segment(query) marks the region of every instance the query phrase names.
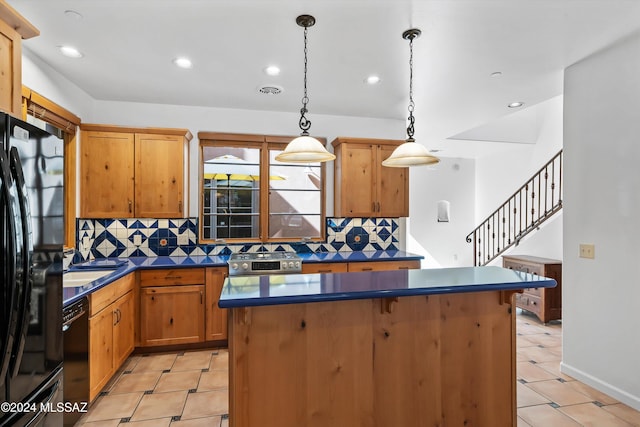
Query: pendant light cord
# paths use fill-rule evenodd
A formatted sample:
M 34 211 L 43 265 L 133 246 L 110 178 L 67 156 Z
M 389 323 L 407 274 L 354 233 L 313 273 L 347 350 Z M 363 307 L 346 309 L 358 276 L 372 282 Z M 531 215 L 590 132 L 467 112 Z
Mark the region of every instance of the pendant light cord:
M 311 121 L 304 116 L 308 112 L 307 107 L 309 100 L 307 93 L 307 66 L 308 62 L 307 55 L 307 38 L 308 28 L 306 25 L 304 28 L 304 88 L 304 94 L 302 100 L 302 107 L 300 111 L 301 115 L 299 122 L 299 126 L 302 131 L 301 136 L 308 136 L 311 125 Z
M 408 142 L 413 142 L 415 141 L 413 137 L 415 131 L 414 127 L 415 119 L 413 113 L 415 106 L 413 98 L 413 40 L 416 36 L 409 36 L 410 58 L 409 62 L 410 70 L 409 98 L 409 103 L 408 108 L 409 114 L 408 118 L 409 124 L 407 128 Z

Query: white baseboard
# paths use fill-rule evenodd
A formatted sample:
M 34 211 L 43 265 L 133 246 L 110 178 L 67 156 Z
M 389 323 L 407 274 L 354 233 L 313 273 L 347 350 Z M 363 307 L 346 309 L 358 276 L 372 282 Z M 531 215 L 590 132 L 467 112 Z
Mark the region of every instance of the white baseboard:
M 629 393 L 602 380 L 584 372 L 569 365 L 564 362 L 561 362 L 560 367 L 560 371 L 564 374 L 568 375 L 601 392 L 606 394 L 635 409 L 640 411 L 640 396 L 636 396 Z

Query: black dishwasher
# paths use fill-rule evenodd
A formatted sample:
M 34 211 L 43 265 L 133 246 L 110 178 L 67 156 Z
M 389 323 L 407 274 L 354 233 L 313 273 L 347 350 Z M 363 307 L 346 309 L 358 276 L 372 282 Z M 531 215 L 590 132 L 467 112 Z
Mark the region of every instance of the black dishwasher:
M 88 301 L 86 297 L 71 304 L 63 309 L 64 357 L 64 401 L 72 403 L 85 410 L 88 405 L 89 395 L 89 385 L 88 322 Z M 64 412 L 64 426 L 73 426 L 84 413 L 79 411 Z

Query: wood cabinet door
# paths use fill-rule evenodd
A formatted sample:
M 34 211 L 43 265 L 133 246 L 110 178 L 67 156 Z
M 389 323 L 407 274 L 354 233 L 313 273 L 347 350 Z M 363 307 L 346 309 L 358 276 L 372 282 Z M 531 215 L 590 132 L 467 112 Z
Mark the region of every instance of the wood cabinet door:
M 21 81 L 22 75 L 21 58 L 21 46 L 22 40 L 20 34 L 12 28 L 6 23 L 0 20 L 0 111 L 8 112 L 17 117 L 21 117 L 21 92 L 22 88 Z
M 185 141 L 183 136 L 175 135 L 143 134 L 135 134 L 135 157 L 136 161 L 135 170 L 135 211 L 137 217 L 166 218 L 178 218 L 184 216 L 184 163 L 184 155 Z
M 116 319 L 115 314 L 109 306 L 89 319 L 89 374 L 90 402 L 95 398 L 110 379 L 114 369 L 113 358 L 113 330 Z
M 118 369 L 134 349 L 134 299 L 133 290 L 129 292 L 116 301 L 113 308 L 116 318 L 116 323 L 114 327 L 113 338 L 114 369 Z
M 340 209 L 336 209 L 335 216 L 362 217 L 367 217 L 374 216 L 376 205 L 376 187 L 378 184 L 376 180 L 375 153 L 371 144 L 343 144 L 342 149 L 342 156 L 340 164 L 341 171 L 340 175 L 341 182 L 336 182 L 336 186 L 340 187 L 340 199 L 339 203 Z
M 90 131 L 83 131 L 81 137 L 81 185 L 80 189 L 81 197 L 81 216 L 87 218 L 125 218 L 134 216 L 134 133 L 126 133 Z
M 408 180 L 409 168 L 395 168 L 382 166 L 382 161 L 389 157 L 397 146 L 390 145 L 381 145 L 378 149 L 378 154 L 376 162 L 378 168 L 377 191 L 378 189 L 377 198 L 379 202 L 374 216 L 379 217 L 409 217 L 409 204 L 408 199 L 409 195 Z
M 205 317 L 206 321 L 205 332 L 206 340 L 226 340 L 228 336 L 228 310 L 218 307 L 218 303 L 221 293 L 225 278 L 227 277 L 227 268 L 206 268 L 206 300 Z
M 140 312 L 141 346 L 149 346 L 183 344 L 204 341 L 204 305 L 205 285 L 188 285 L 184 286 L 169 286 L 140 288 Z

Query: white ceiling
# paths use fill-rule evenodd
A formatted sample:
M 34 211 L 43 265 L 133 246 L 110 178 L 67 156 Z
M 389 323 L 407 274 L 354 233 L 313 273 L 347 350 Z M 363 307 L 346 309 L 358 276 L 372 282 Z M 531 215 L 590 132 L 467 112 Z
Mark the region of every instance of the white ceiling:
M 430 148 L 443 149 L 442 155 L 455 154 L 453 135 L 473 141 L 475 128 L 480 130 L 478 139 L 491 140 L 491 129 L 499 129 L 504 117 L 515 112 L 505 106 L 514 100 L 527 103 L 518 113 L 526 119 L 526 108 L 561 94 L 564 68 L 600 49 L 640 29 L 640 0 L 218 0 L 7 0 L 18 11 L 40 29 L 41 36 L 23 42 L 26 47 L 96 99 L 275 111 L 298 112 L 302 95 L 303 31 L 294 21 L 299 14 L 313 14 L 317 24 L 309 29 L 309 119 L 318 114 L 400 119 L 407 118 L 409 43 L 401 38 L 402 31 L 417 26 L 424 34 L 414 42 L 414 90 L 417 140 Z M 86 56 L 75 60 L 62 56 L 56 47 L 65 44 L 75 45 Z M 284 87 L 284 93 L 271 97 L 257 92 L 257 88 L 265 83 Z M 195 66 L 188 71 L 174 67 L 172 59 L 182 54 L 191 58 Z M 283 70 L 280 76 L 270 77 L 263 73 L 264 66 L 276 64 Z M 367 86 L 362 81 L 371 73 L 383 78 L 378 86 Z M 83 19 L 66 17 L 65 10 L 78 11 Z M 523 140 L 530 140 L 531 126 L 524 126 Z M 503 73 L 501 77 L 490 77 L 495 70 Z M 515 142 L 520 137 L 507 132 Z M 500 138 L 504 139 L 505 132 L 496 131 Z

